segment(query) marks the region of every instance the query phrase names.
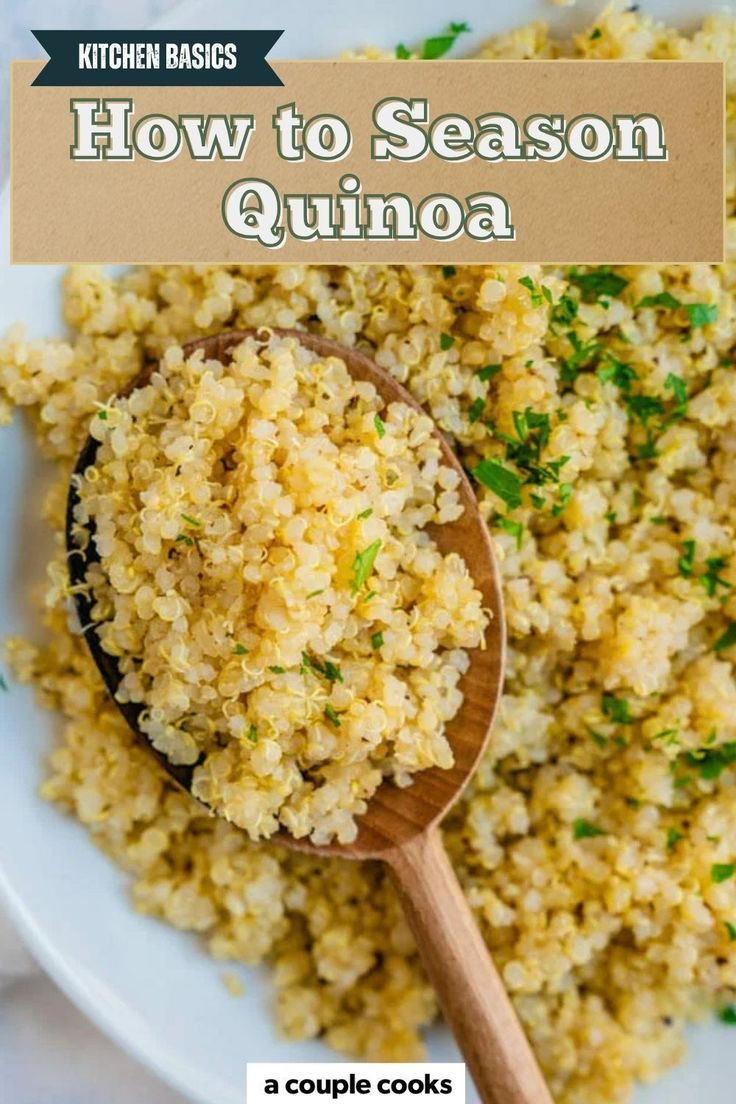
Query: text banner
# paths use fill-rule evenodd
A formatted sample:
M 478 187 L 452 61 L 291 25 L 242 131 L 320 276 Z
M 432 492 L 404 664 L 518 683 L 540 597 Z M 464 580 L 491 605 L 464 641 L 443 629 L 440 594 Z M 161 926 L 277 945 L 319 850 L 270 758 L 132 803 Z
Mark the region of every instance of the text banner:
M 723 259 L 724 92 L 722 63 L 661 61 L 366 61 L 273 62 L 284 87 L 149 87 L 113 89 L 34 87 L 40 64 L 20 61 L 13 64 L 12 251 L 15 262 L 400 262 L 461 263 L 507 261 L 626 263 L 718 261 Z

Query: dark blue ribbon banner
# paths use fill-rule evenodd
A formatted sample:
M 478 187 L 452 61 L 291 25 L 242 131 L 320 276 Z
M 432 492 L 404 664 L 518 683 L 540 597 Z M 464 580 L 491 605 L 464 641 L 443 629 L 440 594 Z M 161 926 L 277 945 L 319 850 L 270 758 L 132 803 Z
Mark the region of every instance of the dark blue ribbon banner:
M 49 55 L 49 60 L 33 82 L 36 86 L 279 86 L 283 83 L 266 60 L 266 55 L 284 32 L 280 30 L 258 30 L 200 31 L 38 30 L 31 32 Z

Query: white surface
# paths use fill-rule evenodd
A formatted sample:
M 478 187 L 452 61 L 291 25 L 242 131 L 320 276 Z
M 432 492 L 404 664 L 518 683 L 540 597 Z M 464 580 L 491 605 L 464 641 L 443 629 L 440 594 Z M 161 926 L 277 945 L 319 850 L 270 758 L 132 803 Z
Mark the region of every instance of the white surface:
M 114 1039 L 192 1100 L 210 1104 L 243 1104 L 246 1059 L 293 1061 L 338 1059 L 320 1044 L 285 1045 L 275 1036 L 268 1013 L 269 984 L 263 971 L 246 971 L 246 997 L 235 1001 L 220 982 L 221 967 L 207 959 L 192 939 L 133 913 L 126 902 L 124 877 L 91 846 L 83 829 L 35 798 L 41 761 L 53 737 L 53 719 L 33 703 L 31 691 L 12 685 L 1 701 L 0 730 L 5 769 L 0 774 L 0 887 L 9 911 L 37 958 L 72 999 Z M 173 1104 L 183 1097 L 159 1085 L 95 1033 L 42 978 L 27 973 L 32 964 L 0 926 L 0 1062 L 3 1101 L 14 1104 Z M 601 6 L 587 1 L 570 10 L 531 0 L 490 6 L 486 0 L 458 0 L 449 11 L 445 0 L 383 0 L 363 5 L 313 0 L 284 0 L 265 8 L 232 0 L 185 0 L 168 23 L 178 27 L 285 26 L 288 30 L 275 52 L 280 56 L 324 56 L 370 41 L 387 45 L 418 40 L 444 26 L 449 17 L 468 20 L 478 30 L 463 43 L 467 50 L 485 34 L 540 14 L 559 25 L 580 25 Z M 45 535 L 37 522 L 36 464 L 32 448 L 17 425 L 0 433 L 0 469 L 3 473 L 0 530 L 0 638 L 10 631 L 33 631 L 26 586 L 43 568 Z M 733 1032 L 712 1024 L 693 1033 L 693 1057 L 680 1073 L 639 1094 L 641 1104 L 691 1104 L 696 1092 L 712 1104 L 732 1104 L 736 1064 Z M 20 317 L 35 335 L 59 332 L 58 269 L 8 267 L 8 206 L 0 211 L 0 330 Z M 142 25 L 149 4 L 116 4 L 88 6 L 96 25 Z M 646 9 L 683 23 L 716 6 L 694 0 L 651 0 Z M 73 19 L 65 20 L 60 4 L 27 4 L 28 24 L 82 25 L 84 9 L 75 3 Z M 457 1055 L 446 1033 L 438 1029 L 430 1036 L 433 1060 L 453 1060 Z M 14 20 L 18 27 L 23 5 L 13 4 Z

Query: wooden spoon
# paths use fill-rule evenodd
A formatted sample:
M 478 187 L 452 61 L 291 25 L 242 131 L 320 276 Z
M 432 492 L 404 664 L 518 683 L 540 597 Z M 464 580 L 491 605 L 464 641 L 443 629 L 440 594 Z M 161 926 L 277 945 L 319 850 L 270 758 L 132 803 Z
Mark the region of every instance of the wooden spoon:
M 492 617 L 486 633 L 486 648 L 470 650 L 470 667 L 459 684 L 464 695 L 462 708 L 446 730 L 456 761 L 447 771 L 436 767 L 415 774 L 411 787 L 401 789 L 386 781 L 371 799 L 354 843 L 316 846 L 307 840 L 296 840 L 283 831 L 274 838 L 285 846 L 304 852 L 361 860 L 378 858 L 388 864 L 425 966 L 484 1104 L 552 1104 L 550 1095 L 444 849 L 438 825 L 466 785 L 487 744 L 503 680 L 505 639 L 503 609 L 498 574 L 487 527 L 478 510 L 475 495 L 462 467 L 442 435 L 436 430 L 444 462 L 460 475 L 459 494 L 465 511 L 457 521 L 432 527 L 432 535 L 443 554 L 454 550 L 462 555 Z M 88 565 L 98 559 L 92 538 L 95 526 L 89 525 L 83 550 L 76 539 L 84 533 L 74 521 L 74 508 L 78 501 L 78 480 L 72 478 L 68 499 L 66 533 L 71 580 L 78 613 L 91 654 L 113 698 L 121 678 L 114 657 L 103 651 L 92 617 L 92 602 L 83 586 Z M 291 337 L 320 356 L 342 359 L 354 379 L 371 381 L 385 404 L 399 400 L 421 411 L 419 404 L 396 380 L 361 353 L 309 332 L 276 329 L 262 332 Z M 207 357 L 228 364 L 232 349 L 246 338 L 258 336 L 253 330 L 228 332 L 194 341 L 183 347 L 186 357 L 201 349 Z M 189 792 L 195 766 L 176 766 L 152 747 L 136 723 L 142 706 L 115 701 L 131 727 L 172 777 Z M 79 476 L 94 462 L 98 442 L 88 437 L 74 468 Z M 126 393 L 147 383 L 156 365 L 151 365 L 133 381 Z

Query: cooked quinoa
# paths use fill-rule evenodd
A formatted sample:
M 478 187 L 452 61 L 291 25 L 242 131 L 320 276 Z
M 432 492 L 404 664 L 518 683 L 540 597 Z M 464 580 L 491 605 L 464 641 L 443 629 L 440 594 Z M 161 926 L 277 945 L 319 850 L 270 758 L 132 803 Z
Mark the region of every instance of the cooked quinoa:
M 99 442 L 93 463 L 79 480 L 75 532 L 86 546 L 92 521 L 98 560 L 87 569 L 97 635 L 122 675 L 116 697 L 141 706 L 138 727 L 173 764 L 197 764 L 192 787 L 195 796 L 258 840 L 281 828 L 317 843 L 353 841 L 357 833 L 356 819 L 384 778 L 406 787 L 417 770 L 454 765 L 444 727 L 462 705 L 460 679 L 470 663 L 465 649 L 481 646 L 488 617 L 461 555 L 442 555 L 425 527 L 460 518 L 459 473 L 443 463 L 431 419 L 401 401 L 384 406 L 372 383 L 353 381 L 342 359 L 318 356 L 290 337 L 265 336 L 236 345 L 227 367 L 198 351 L 186 359 L 180 345 L 170 345 L 149 381 L 103 407 L 91 420 L 91 434 Z
M 155 767 L 105 695 L 82 641 L 68 626 L 67 572 L 61 535 L 67 474 L 93 415 L 138 372 L 143 361 L 195 336 L 235 326 L 303 326 L 364 349 L 406 385 L 451 438 L 468 469 L 483 465 L 477 490 L 502 562 L 511 656 L 502 708 L 486 759 L 445 827 L 446 842 L 480 925 L 560 1104 L 622 1104 L 636 1079 L 654 1079 L 683 1057 L 682 1024 L 731 1003 L 736 985 L 736 564 L 732 558 L 736 517 L 736 266 L 721 265 L 568 269 L 525 267 L 183 267 L 138 269 L 116 280 L 96 269 L 75 269 L 66 276 L 65 309 L 75 335 L 71 341 L 28 341 L 17 331 L 6 338 L 0 360 L 0 385 L 9 403 L 28 406 L 43 452 L 59 464 L 59 480 L 44 509 L 58 536 L 44 601 L 49 644 L 11 643 L 14 666 L 66 720 L 42 793 L 85 823 L 96 841 L 129 872 L 136 908 L 200 935 L 216 958 L 272 962 L 279 1023 L 294 1038 L 322 1036 L 337 1049 L 368 1059 L 421 1058 L 421 1029 L 436 1016 L 436 1005 L 389 881 L 380 865 L 319 861 L 251 841 L 223 820 L 209 819 Z M 736 23 L 718 16 L 689 38 L 634 11 L 605 13 L 571 43 L 552 43 L 541 23 L 496 39 L 482 52 L 486 57 L 726 58 L 729 97 L 736 91 Z M 734 100 L 729 98 L 727 186 L 730 241 L 734 243 Z

